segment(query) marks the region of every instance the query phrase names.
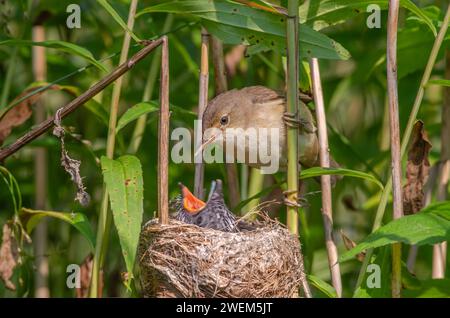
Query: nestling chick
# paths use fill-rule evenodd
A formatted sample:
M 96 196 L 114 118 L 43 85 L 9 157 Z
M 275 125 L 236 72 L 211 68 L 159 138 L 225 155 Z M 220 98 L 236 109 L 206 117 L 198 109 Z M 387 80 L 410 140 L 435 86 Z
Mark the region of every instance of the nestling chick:
M 196 225 L 200 227 L 209 228 L 226 232 L 234 232 L 238 231 L 236 216 L 231 212 L 227 207 L 224 201 L 222 189 L 222 183 L 220 179 L 213 182 L 208 201 L 206 203 L 194 196 L 187 187 L 180 183 L 181 195 L 171 202 L 171 208 L 176 211 L 175 218 L 180 221 L 190 224 Z

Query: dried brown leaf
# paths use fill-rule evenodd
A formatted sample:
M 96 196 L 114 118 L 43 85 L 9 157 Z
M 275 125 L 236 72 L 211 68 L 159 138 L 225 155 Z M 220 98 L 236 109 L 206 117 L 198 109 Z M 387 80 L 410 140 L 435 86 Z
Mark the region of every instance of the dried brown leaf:
M 344 245 L 348 251 L 354 248 L 357 244 L 346 235 L 343 231 L 344 230 L 340 230 L 340 233 L 343 240 Z M 364 261 L 365 256 L 365 252 L 362 252 L 358 254 L 357 253 L 356 257 L 360 262 Z
M 32 106 L 38 101 L 41 96 L 46 90 L 44 90 L 33 95 L 29 97 L 22 101 L 6 112 L 6 113 L 0 120 L 0 147 L 4 141 L 10 134 L 13 128 L 18 127 L 30 118 L 32 114 Z M 13 100 L 11 104 L 13 104 L 25 96 L 38 89 L 48 84 L 46 83 L 40 83 L 37 85 L 35 85 L 29 88 L 24 91 Z M 69 88 L 55 84 L 46 89 L 49 90 L 60 90 L 65 91 L 72 95 L 76 94 Z
M 283 15 L 287 16 L 288 15 L 288 11 L 284 7 L 276 5 L 272 3 L 268 3 L 264 1 L 259 1 L 263 3 L 258 3 L 253 1 L 245 0 L 235 0 L 235 1 L 253 8 L 269 12 Z
M 237 73 L 237 69 L 240 62 L 244 57 L 246 49 L 246 45 L 238 45 L 234 47 L 225 55 L 225 62 L 227 73 L 230 77 L 232 77 Z
M 91 252 L 84 260 L 82 264 L 80 266 L 80 288 L 76 288 L 76 297 L 79 298 L 87 298 L 88 296 L 91 279 L 92 270 L 93 262 L 93 256 Z M 100 274 L 99 291 L 101 292 L 103 288 L 103 274 L 102 270 Z M 98 294 L 101 295 L 101 293 Z
M 14 291 L 16 287 L 11 280 L 11 278 L 13 275 L 14 269 L 17 265 L 19 261 L 19 254 L 18 245 L 16 240 L 14 236 L 13 230 L 10 224 L 6 223 L 3 227 L 3 231 L 2 242 L 0 249 L 0 277 L 3 282 L 7 288 Z
M 429 140 L 422 121 L 417 121 L 413 128 L 411 145 L 408 154 L 408 158 L 406 172 L 407 181 L 403 188 L 403 206 L 405 214 L 411 214 L 419 212 L 424 206 L 424 187 L 427 181 L 429 175 L 430 165 L 428 158 L 432 146 Z
M 37 94 L 28 98 L 17 105 L 7 112 L 0 121 L 0 145 L 2 145 L 4 141 L 10 134 L 13 128 L 19 126 L 25 122 L 32 115 L 32 111 L 31 107 L 39 98 L 41 94 Z M 29 93 L 33 89 L 29 89 L 20 94 L 15 100 L 15 101 L 21 98 Z
M 75 199 L 77 201 L 83 206 L 87 206 L 90 201 L 90 197 L 83 183 L 83 178 L 81 177 L 80 170 L 81 161 L 71 158 L 68 153 L 65 147 L 65 131 L 61 124 L 61 115 L 62 107 L 55 114 L 53 134 L 59 138 L 61 143 L 61 165 L 65 170 L 71 176 L 71 180 L 76 184 L 77 189 L 77 193 Z

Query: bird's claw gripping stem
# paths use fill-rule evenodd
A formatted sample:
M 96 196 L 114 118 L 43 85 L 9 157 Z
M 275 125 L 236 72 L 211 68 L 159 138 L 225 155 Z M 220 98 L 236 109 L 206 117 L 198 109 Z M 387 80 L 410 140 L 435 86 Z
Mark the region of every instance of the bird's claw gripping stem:
M 294 128 L 298 128 L 308 133 L 313 133 L 315 132 L 314 128 L 311 124 L 311 123 L 306 120 L 302 118 L 298 118 L 298 113 L 284 112 L 283 116 L 283 120 L 285 124 L 289 127 Z
M 305 206 L 305 204 L 304 204 L 306 200 L 302 198 L 298 198 L 297 195 L 297 190 L 285 190 L 287 191 L 283 191 L 284 199 L 283 198 L 283 203 L 287 206 L 300 208 Z M 290 199 L 288 199 L 288 195 L 295 193 L 295 201 Z

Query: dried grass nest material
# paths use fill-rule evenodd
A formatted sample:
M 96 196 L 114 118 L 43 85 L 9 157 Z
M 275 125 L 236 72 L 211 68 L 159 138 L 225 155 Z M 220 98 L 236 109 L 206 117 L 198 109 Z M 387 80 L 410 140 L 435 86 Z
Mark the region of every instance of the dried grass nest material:
M 145 297 L 291 297 L 297 294 L 304 272 L 302 266 L 299 241 L 281 224 L 265 216 L 262 221 L 257 221 L 255 230 L 235 233 L 228 233 L 187 224 L 172 219 L 168 225 L 160 225 L 156 219 L 150 221 L 142 228 L 138 251 L 139 262 L 142 274 L 143 293 Z

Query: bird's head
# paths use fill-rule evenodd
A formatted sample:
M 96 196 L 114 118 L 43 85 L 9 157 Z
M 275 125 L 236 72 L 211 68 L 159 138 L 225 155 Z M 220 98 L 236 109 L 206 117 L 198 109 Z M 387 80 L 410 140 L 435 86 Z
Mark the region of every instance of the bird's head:
M 182 200 L 182 204 L 185 211 L 191 214 L 196 214 L 205 207 L 206 203 L 199 199 L 191 193 L 187 187 L 180 182 L 179 185 L 181 190 Z
M 284 109 L 279 107 L 284 101 L 276 92 L 268 88 L 260 86 L 252 86 L 240 90 L 234 89 L 221 94 L 217 96 L 209 102 L 203 114 L 202 121 L 203 141 L 202 145 L 198 151 L 203 149 L 207 145 L 216 142 L 222 142 L 225 138 L 227 129 L 242 129 L 268 127 L 267 119 L 274 115 L 279 118 L 281 114 L 274 113 L 272 110 Z
M 213 181 L 212 182 L 209 195 L 207 204 L 212 201 L 217 201 L 219 200 L 223 202 L 224 204 L 223 190 L 222 185 L 222 181 L 219 179 Z
M 217 96 L 209 102 L 203 114 L 202 121 L 203 140 L 204 146 L 214 142 L 218 142 L 224 138 L 226 129 L 232 128 L 245 128 L 248 123 L 248 116 L 251 112 L 252 104 L 251 98 L 249 98 L 248 94 L 242 94 L 242 92 L 238 90 L 231 90 Z

